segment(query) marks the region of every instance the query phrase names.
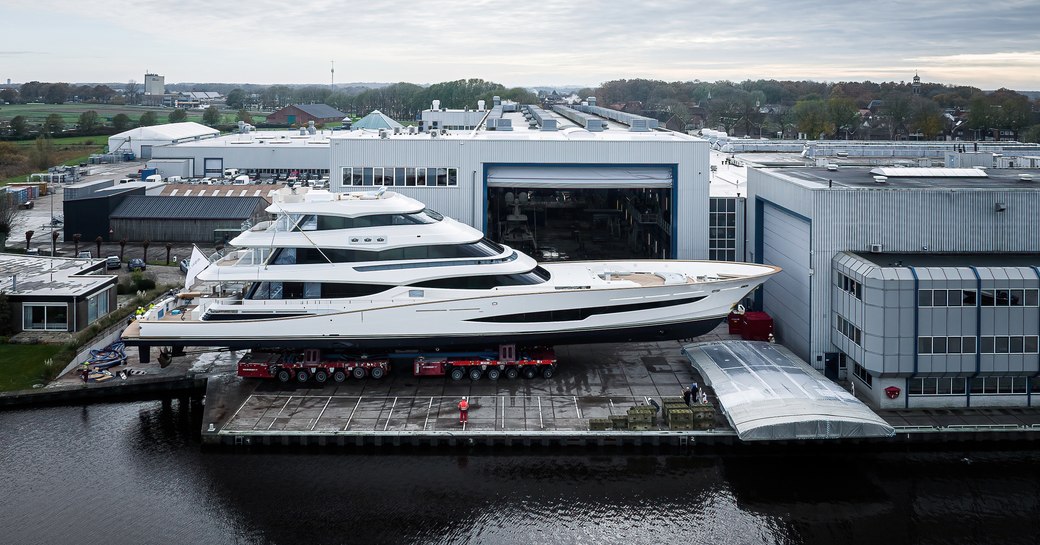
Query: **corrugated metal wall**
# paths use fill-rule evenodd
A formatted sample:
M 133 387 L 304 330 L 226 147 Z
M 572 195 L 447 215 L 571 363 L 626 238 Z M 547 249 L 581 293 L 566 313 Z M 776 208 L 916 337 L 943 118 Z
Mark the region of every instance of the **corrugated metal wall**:
M 836 253 L 844 251 L 869 251 L 872 244 L 883 244 L 883 252 L 913 252 L 956 253 L 979 252 L 1006 253 L 1040 252 L 1040 189 L 1032 187 L 1017 189 L 991 189 L 984 187 L 989 181 L 981 180 L 979 189 L 910 189 L 888 188 L 871 189 L 829 188 L 822 185 L 784 177 L 782 173 L 749 168 L 748 177 L 749 206 L 753 212 L 756 199 L 765 199 L 812 219 L 812 299 L 809 303 L 812 326 L 810 347 L 813 365 L 818 365 L 814 356 L 837 350 L 831 342 L 832 319 L 830 305 L 832 259 Z M 749 213 L 749 233 L 753 240 L 757 234 L 755 213 Z M 997 203 L 1002 203 L 1004 211 L 997 211 Z
M 428 139 L 424 137 L 376 139 L 332 138 L 332 191 L 342 191 L 341 168 L 347 166 L 430 166 L 459 168 L 459 187 L 395 187 L 394 190 L 420 200 L 435 210 L 479 228 L 485 224 L 483 176 L 485 164 L 518 164 L 533 165 L 558 163 L 599 165 L 622 164 L 657 165 L 678 165 L 677 223 L 674 229 L 677 242 L 677 257 L 681 259 L 707 259 L 708 217 L 708 168 L 709 156 L 707 142 L 699 140 L 649 141 L 489 139 L 448 138 Z

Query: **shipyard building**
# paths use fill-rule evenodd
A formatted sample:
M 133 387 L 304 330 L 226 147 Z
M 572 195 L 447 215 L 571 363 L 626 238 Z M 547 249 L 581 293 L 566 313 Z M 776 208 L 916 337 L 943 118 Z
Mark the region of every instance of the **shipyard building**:
M 1040 269 L 1040 186 L 1028 171 L 930 168 L 840 168 L 833 167 L 796 169 L 762 168 L 748 171 L 750 255 L 753 261 L 781 266 L 785 270 L 764 285 L 757 302 L 775 318 L 777 340 L 832 378 L 847 376 L 856 386 L 859 397 L 878 407 L 1032 406 L 1040 389 L 1038 352 Z

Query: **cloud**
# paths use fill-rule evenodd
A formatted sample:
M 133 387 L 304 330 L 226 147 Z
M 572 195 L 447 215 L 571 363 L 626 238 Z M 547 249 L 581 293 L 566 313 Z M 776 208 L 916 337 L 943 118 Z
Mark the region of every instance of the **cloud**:
M 278 0 L 254 0 L 247 4 L 191 0 L 181 0 L 174 11 L 157 0 L 139 0 L 102 13 L 79 0 L 40 0 L 31 11 L 24 5 L 7 14 L 12 41 L 33 39 L 28 30 L 47 20 L 55 37 L 47 60 L 32 52 L 4 57 L 29 79 L 124 80 L 148 69 L 167 75 L 167 81 L 326 82 L 330 60 L 336 60 L 337 81 L 407 81 L 432 82 L 477 76 L 511 85 L 598 82 L 620 78 L 702 79 L 790 78 L 908 80 L 916 69 L 932 80 L 993 88 L 1006 85 L 1022 89 L 1040 89 L 1035 50 L 1036 31 L 1029 16 L 1036 0 L 1009 0 L 996 4 L 962 0 L 877 1 L 867 4 L 846 0 L 713 1 L 693 4 L 685 0 L 645 0 L 640 2 L 545 0 L 529 7 L 488 0 L 345 2 L 331 0 L 288 3 Z M 123 46 L 83 63 L 75 45 L 100 33 L 118 35 Z

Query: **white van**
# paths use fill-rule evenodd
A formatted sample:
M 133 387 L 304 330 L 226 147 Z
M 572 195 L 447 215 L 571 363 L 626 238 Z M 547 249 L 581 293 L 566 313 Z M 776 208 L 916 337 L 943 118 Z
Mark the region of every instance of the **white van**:
M 239 174 L 239 169 L 235 168 L 229 168 L 223 170 L 223 177 L 231 179 L 236 178 Z

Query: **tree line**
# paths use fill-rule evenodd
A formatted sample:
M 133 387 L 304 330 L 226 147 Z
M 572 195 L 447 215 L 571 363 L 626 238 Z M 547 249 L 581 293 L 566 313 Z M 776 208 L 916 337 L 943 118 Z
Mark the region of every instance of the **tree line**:
M 918 86 L 908 82 L 827 82 L 760 80 L 703 82 L 699 81 L 671 82 L 642 79 L 607 81 L 598 87 L 580 90 L 580 97 L 595 96 L 600 105 L 622 107 L 634 103 L 645 112 L 664 121 L 674 115 L 685 123 L 720 129 L 732 134 L 792 137 L 801 132 L 811 138 L 867 138 L 883 136 L 892 139 L 914 136 L 933 139 L 947 132 L 959 121 L 982 136 L 996 130 L 1012 131 L 1016 138 L 1037 142 L 1040 137 L 1040 102 L 1012 90 L 1003 88 L 988 93 L 976 87 L 921 82 Z
M 239 87 L 229 91 L 226 98 L 227 107 L 234 110 L 251 109 L 268 111 L 294 104 L 322 103 L 327 104 L 353 117 L 363 116 L 377 109 L 392 118 L 402 120 L 414 120 L 422 110 L 430 108 L 433 100 L 441 100 L 441 107 L 454 109 L 477 108 L 477 100 L 485 100 L 489 108 L 493 96 L 524 103 L 535 103 L 538 96 L 525 88 L 507 88 L 500 84 L 479 79 L 465 79 L 424 86 L 412 83 L 402 82 L 375 88 L 355 87 L 331 89 L 327 86 L 312 85 L 292 87 L 285 85 L 275 85 L 249 90 Z

